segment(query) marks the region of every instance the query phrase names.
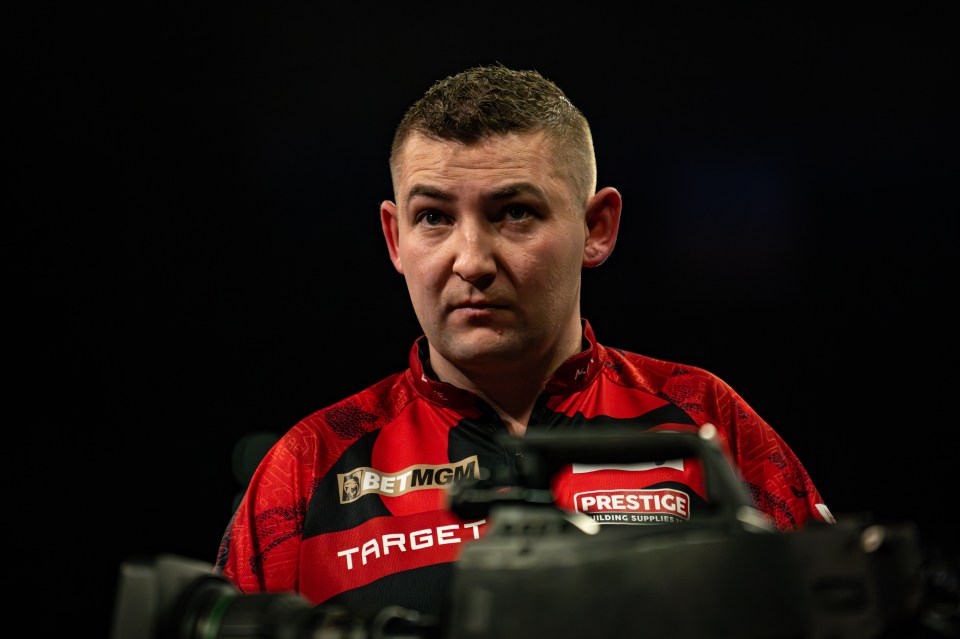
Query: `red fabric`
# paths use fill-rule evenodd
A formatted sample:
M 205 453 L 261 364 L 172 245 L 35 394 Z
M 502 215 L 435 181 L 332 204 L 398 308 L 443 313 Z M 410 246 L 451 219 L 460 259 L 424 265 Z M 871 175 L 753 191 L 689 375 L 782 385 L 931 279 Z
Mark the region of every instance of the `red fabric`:
M 295 590 L 317 604 L 348 592 L 375 600 L 386 576 L 396 576 L 390 585 L 430 592 L 422 574 L 403 583 L 407 571 L 454 562 L 464 545 L 483 535 L 489 524 L 458 520 L 446 507 L 447 488 L 454 476 L 475 476 L 479 469 L 510 465 L 509 456 L 493 438 L 506 429 L 489 406 L 474 394 L 431 378 L 424 370 L 425 342 L 421 337 L 410 351 L 410 368 L 342 401 L 309 415 L 286 433 L 261 462 L 221 544 L 217 566 L 242 592 Z M 819 492 L 789 446 L 731 387 L 709 371 L 605 347 L 597 343 L 591 325 L 584 319 L 584 338 L 588 348 L 563 364 L 547 384 L 527 432 L 617 424 L 649 431 L 697 431 L 707 423 L 715 425 L 720 441 L 759 507 L 782 532 L 830 518 Z M 554 479 L 553 490 L 558 507 L 585 511 L 605 526 L 680 523 L 696 517 L 706 498 L 699 460 L 675 460 L 669 463 L 625 468 L 568 467 Z M 393 594 L 383 591 L 381 603 Z

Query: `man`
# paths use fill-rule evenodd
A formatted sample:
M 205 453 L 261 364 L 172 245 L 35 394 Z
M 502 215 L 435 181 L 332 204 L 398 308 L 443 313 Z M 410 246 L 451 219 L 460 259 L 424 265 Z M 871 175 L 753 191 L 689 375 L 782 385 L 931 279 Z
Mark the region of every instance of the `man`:
M 464 546 L 484 536 L 487 519 L 461 519 L 447 507 L 448 488 L 457 481 L 515 465 L 497 436 L 559 429 L 584 431 L 602 424 L 645 431 L 716 432 L 724 450 L 736 466 L 757 505 L 780 531 L 797 530 L 812 521 L 833 521 L 816 488 L 787 444 L 732 388 L 707 371 L 602 346 L 580 310 L 581 268 L 601 266 L 616 245 L 622 204 L 619 192 L 609 186 L 596 191 L 596 169 L 591 133 L 586 119 L 555 84 L 533 71 L 517 71 L 498 65 L 470 69 L 438 82 L 406 112 L 396 131 L 390 161 L 395 200 L 381 203 L 380 217 L 390 259 L 405 279 L 423 334 L 410 349 L 409 368 L 304 419 L 283 436 L 262 461 L 223 539 L 217 566 L 242 592 L 297 591 L 315 603 L 339 603 L 365 616 L 393 604 L 437 614 L 455 561 Z M 708 503 L 699 465 L 676 460 L 661 464 L 565 468 L 552 485 L 556 506 L 587 514 L 604 525 L 684 525 Z

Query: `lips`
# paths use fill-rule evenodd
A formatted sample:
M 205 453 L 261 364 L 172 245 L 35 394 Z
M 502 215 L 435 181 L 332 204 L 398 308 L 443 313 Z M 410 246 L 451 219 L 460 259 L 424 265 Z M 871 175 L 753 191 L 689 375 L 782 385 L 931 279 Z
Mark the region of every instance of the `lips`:
M 467 310 L 490 310 L 503 309 L 507 308 L 507 305 L 495 303 L 491 301 L 485 301 L 482 300 L 478 301 L 467 301 L 455 304 L 450 307 L 454 310 L 466 309 Z

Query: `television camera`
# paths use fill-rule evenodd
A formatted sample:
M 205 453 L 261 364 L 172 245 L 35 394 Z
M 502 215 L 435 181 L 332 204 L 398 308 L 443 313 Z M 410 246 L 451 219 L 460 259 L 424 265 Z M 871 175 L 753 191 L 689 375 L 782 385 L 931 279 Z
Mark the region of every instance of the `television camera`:
M 484 537 L 465 546 L 453 569 L 452 589 L 437 617 L 395 606 L 364 619 L 337 605 L 313 605 L 294 593 L 241 594 L 205 562 L 169 554 L 121 564 L 110 639 L 221 639 L 247 637 L 270 639 L 357 639 L 388 637 L 443 639 L 638 637 L 769 639 L 863 639 L 954 636 L 959 615 L 954 600 L 938 608 L 930 604 L 917 528 L 911 524 L 880 524 L 863 515 L 842 517 L 832 524 L 813 524 L 794 532 L 777 532 L 759 511 L 708 427 L 696 434 L 592 428 L 588 431 L 529 433 L 523 438 L 504 437 L 502 444 L 522 461 L 516 475 L 463 480 L 451 489 L 449 507 L 463 518 L 487 517 L 490 525 Z M 566 463 L 615 464 L 697 457 L 703 464 L 709 511 L 681 525 L 601 526 L 587 515 L 560 510 L 552 501 L 549 481 Z

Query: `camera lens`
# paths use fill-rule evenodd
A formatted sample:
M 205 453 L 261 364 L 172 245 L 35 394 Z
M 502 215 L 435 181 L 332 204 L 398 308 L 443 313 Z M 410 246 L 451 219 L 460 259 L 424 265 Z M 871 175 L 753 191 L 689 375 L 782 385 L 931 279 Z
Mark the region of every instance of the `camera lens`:
M 230 583 L 221 577 L 210 575 L 195 580 L 182 594 L 169 617 L 169 627 L 162 629 L 159 639 L 169 639 L 286 638 L 308 637 L 316 615 L 309 603 L 301 597 L 292 593 L 261 593 L 246 595 L 239 594 Z

